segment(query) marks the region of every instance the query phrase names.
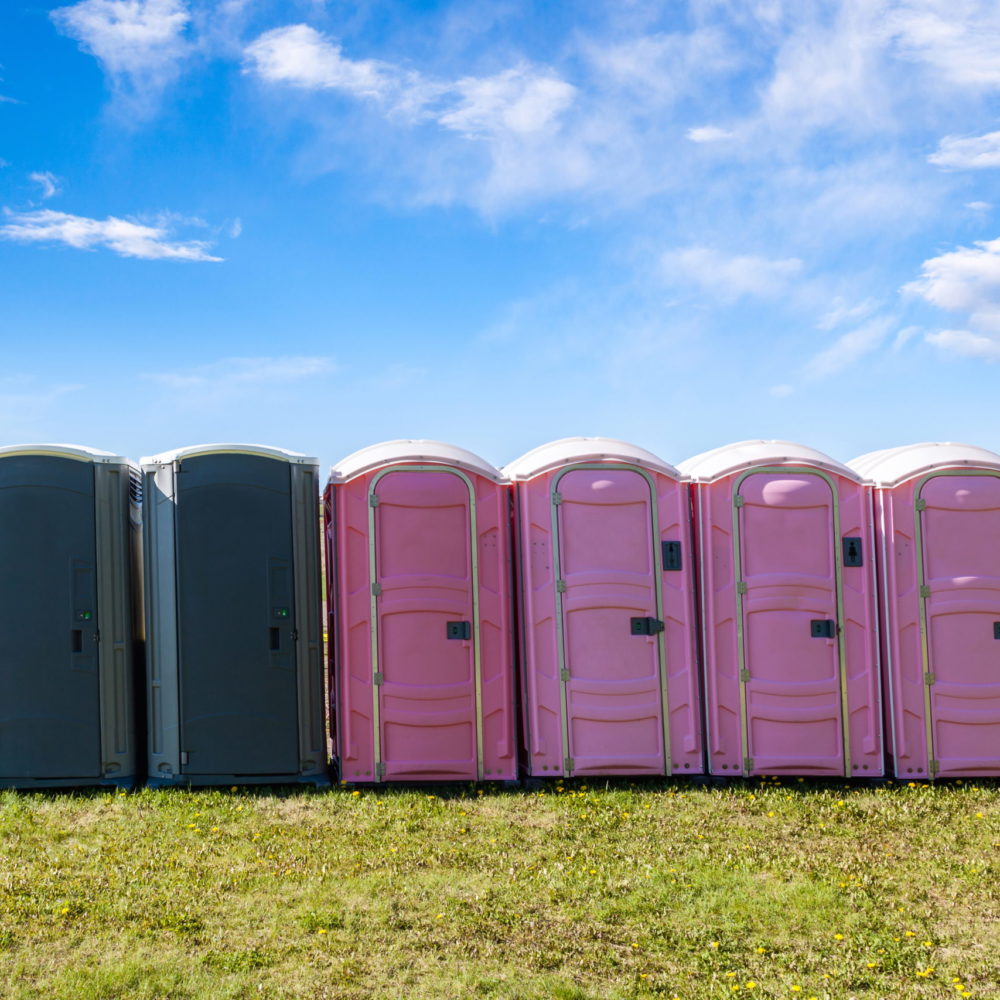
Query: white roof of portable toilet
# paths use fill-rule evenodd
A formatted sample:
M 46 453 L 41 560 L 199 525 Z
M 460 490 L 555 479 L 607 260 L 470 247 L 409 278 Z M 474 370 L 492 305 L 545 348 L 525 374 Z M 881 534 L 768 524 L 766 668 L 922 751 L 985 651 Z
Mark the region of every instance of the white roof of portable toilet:
M 362 448 L 338 462 L 331 468 L 329 481 L 334 483 L 346 481 L 380 468 L 396 464 L 439 464 L 457 467 L 477 475 L 482 475 L 498 483 L 504 481 L 500 471 L 481 457 L 468 450 L 442 442 L 419 439 L 401 439 L 381 443 Z
M 6 446 L 0 447 L 0 457 L 6 457 L 18 455 L 44 455 L 56 457 L 63 457 L 103 464 L 129 464 L 129 460 L 109 452 L 78 445 L 48 443 L 50 444 L 27 444 Z
M 501 471 L 502 475 L 512 481 L 523 481 L 570 464 L 591 462 L 614 461 L 636 465 L 656 471 L 675 479 L 681 479 L 678 470 L 647 450 L 623 441 L 601 437 L 570 437 L 551 442 L 535 448 L 506 465 Z
M 734 473 L 757 466 L 780 465 L 803 465 L 816 467 L 857 482 L 862 481 L 862 477 L 856 472 L 822 452 L 797 443 L 777 440 L 748 440 L 727 445 L 699 454 L 680 463 L 677 467 L 684 477 L 696 482 L 712 482 Z
M 1000 455 L 986 449 L 964 444 L 948 442 L 926 442 L 871 452 L 853 459 L 848 465 L 866 479 L 872 480 L 877 486 L 890 487 L 927 472 L 948 467 L 968 467 L 1000 470 Z
M 283 460 L 293 464 L 318 465 L 319 459 L 276 447 L 253 444 L 229 443 L 215 443 L 184 447 L 160 453 L 156 455 L 143 457 L 141 461 L 141 465 L 165 465 L 191 457 L 215 454 L 236 454 L 255 455 Z

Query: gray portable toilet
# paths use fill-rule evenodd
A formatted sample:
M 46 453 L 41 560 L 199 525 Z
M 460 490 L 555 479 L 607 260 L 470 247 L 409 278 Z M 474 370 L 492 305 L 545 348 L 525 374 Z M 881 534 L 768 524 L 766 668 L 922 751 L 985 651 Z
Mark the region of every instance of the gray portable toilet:
M 149 746 L 150 785 L 255 783 L 328 780 L 324 715 L 319 560 L 318 460 L 280 449 L 254 445 L 218 444 L 184 448 L 143 459 Z
M 74 445 L 25 445 L 0 448 L 0 668 L 0 787 L 33 787 L 106 784 L 131 785 L 135 779 L 134 645 L 133 568 L 138 552 L 140 479 L 137 468 L 125 459 L 105 452 Z

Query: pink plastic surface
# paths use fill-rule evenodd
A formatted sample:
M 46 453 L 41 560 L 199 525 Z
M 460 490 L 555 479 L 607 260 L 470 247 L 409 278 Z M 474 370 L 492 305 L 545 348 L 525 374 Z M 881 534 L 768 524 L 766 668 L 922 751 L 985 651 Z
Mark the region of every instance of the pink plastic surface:
M 654 547 L 662 540 L 682 541 L 682 570 L 661 573 L 671 762 L 673 773 L 699 774 L 703 771 L 694 647 L 692 554 L 685 491 L 679 483 L 654 472 L 655 498 L 645 475 L 626 465 L 609 462 L 598 468 L 557 469 L 516 484 L 522 628 L 522 698 L 526 771 L 533 776 L 565 775 L 561 722 L 560 665 L 552 518 L 554 490 L 562 496 L 557 511 L 560 572 L 564 583 L 562 620 L 569 751 L 574 775 L 662 774 L 666 771 L 658 637 L 630 634 L 631 617 L 657 617 Z M 659 518 L 660 536 L 653 538 L 653 504 Z
M 384 780 L 477 780 L 475 630 L 470 639 L 447 639 L 447 622 L 475 622 L 470 497 L 466 480 L 449 469 L 415 470 L 402 466 L 383 469 L 328 488 L 328 547 L 336 545 L 336 585 L 328 596 L 335 662 L 330 687 L 337 723 L 336 746 L 343 780 L 357 782 L 376 781 L 371 612 L 372 584 L 382 589 L 377 599 L 378 671 L 384 676 L 379 692 L 379 724 Z M 466 474 L 473 484 L 477 527 L 479 638 L 481 673 L 483 779 L 499 780 L 516 778 L 510 592 L 508 489 L 481 476 Z M 373 486 L 379 502 L 374 506 L 376 574 L 372 580 L 369 563 L 369 496 Z
M 875 776 L 883 774 L 880 698 L 877 667 L 873 537 L 867 489 L 846 478 L 832 475 L 833 489 L 826 478 L 805 467 L 789 466 L 786 470 L 736 473 L 710 483 L 693 483 L 702 590 L 702 616 L 709 771 L 716 775 L 743 774 L 737 584 L 733 534 L 736 509 L 742 567 L 745 686 L 749 774 L 845 775 L 840 645 L 844 648 L 851 776 Z M 831 638 L 811 636 L 811 621 L 838 621 L 837 566 L 842 537 L 861 537 L 864 566 L 842 568 L 842 632 Z M 834 537 L 834 502 L 839 506 L 840 537 Z M 743 502 L 735 509 L 735 492 Z
M 970 476 L 959 469 L 950 474 L 908 480 L 895 487 L 875 491 L 884 538 L 883 577 L 885 592 L 885 632 L 892 766 L 896 777 L 931 777 L 925 694 L 929 695 L 934 757 L 938 764 L 937 777 L 1000 775 L 1000 641 L 994 638 L 995 623 L 1000 621 L 1000 478 L 994 475 Z M 926 587 L 927 667 L 935 682 L 927 687 L 920 638 L 920 604 L 918 564 L 922 554 Z M 921 517 L 922 553 L 916 544 L 915 500 L 927 502 Z

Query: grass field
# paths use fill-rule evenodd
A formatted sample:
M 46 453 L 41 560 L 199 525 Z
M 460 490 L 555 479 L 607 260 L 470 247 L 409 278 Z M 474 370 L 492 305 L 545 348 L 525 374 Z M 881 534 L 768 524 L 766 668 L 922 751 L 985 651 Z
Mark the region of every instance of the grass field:
M 981 782 L 860 789 L 774 780 L 709 790 L 678 784 L 568 783 L 538 790 L 232 791 L 0 795 L 0 986 L 3 998 L 405 998 L 701 998 L 1000 997 L 1000 788 Z

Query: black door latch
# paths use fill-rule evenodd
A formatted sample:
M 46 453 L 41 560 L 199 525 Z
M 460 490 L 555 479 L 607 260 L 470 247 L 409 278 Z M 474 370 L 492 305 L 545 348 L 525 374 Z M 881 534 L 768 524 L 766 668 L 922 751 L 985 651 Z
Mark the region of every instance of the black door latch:
M 630 633 L 633 635 L 643 635 L 652 636 L 664 631 L 664 624 L 661 620 L 651 617 L 632 617 L 630 620 Z

